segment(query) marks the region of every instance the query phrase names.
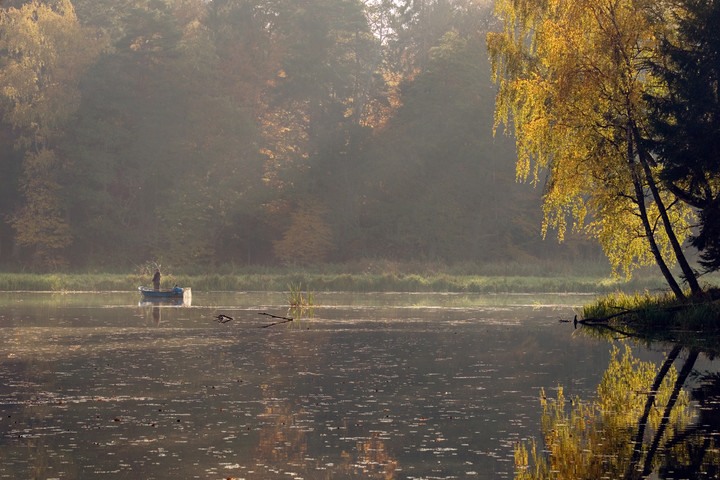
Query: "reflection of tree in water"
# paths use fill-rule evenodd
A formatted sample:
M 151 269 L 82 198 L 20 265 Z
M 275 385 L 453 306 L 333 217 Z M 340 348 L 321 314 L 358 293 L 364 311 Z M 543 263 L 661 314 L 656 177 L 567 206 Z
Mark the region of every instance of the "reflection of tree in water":
M 720 373 L 712 373 L 703 377 L 700 386 L 693 391 L 693 400 L 697 401 L 699 414 L 695 423 L 669 442 L 666 448 L 673 449 L 679 446 L 685 450 L 686 457 L 670 455 L 666 456 L 664 464 L 660 467 L 660 477 L 667 478 L 671 474 L 677 478 L 720 478 L 720 450 L 713 439 L 720 437 Z
M 4 413 L 0 428 L 0 477 L 5 478 L 50 478 L 52 473 L 57 471 L 60 465 L 71 476 L 75 473 L 79 477 L 77 459 L 72 455 L 59 456 L 52 450 L 52 442 L 48 442 L 47 438 L 61 433 L 61 429 L 57 426 L 57 414 L 65 407 L 56 392 L 60 392 L 56 366 L 56 362 L 30 358 L 21 362 L 13 362 L 11 368 L 17 381 L 12 383 L 25 385 L 26 389 L 12 393 L 9 397 L 13 398 L 17 405 Z M 24 461 L 18 461 L 15 454 L 19 448 L 28 452 Z M 6 384 L 0 390 L 3 396 L 14 387 Z M 23 334 L 18 331 L 13 333 L 18 337 Z
M 272 400 L 279 397 L 268 384 L 262 386 L 263 397 L 267 399 L 264 403 L 266 408 L 262 415 L 273 420 L 264 425 L 260 431 L 259 440 L 256 450 L 256 456 L 271 464 L 298 465 L 304 465 L 307 458 L 307 440 L 305 431 L 295 419 L 303 415 L 303 411 L 297 411 L 289 401 L 279 400 Z
M 320 371 L 323 367 L 322 360 L 325 356 L 316 354 L 317 346 L 331 344 L 329 337 L 320 338 L 316 343 L 306 343 L 303 348 L 296 344 L 292 351 L 269 351 L 264 360 L 269 369 L 266 375 L 274 380 L 261 385 L 264 411 L 259 415 L 265 419 L 260 429 L 258 442 L 254 450 L 255 463 L 277 471 L 290 470 L 306 478 L 351 478 L 395 480 L 399 466 L 397 459 L 388 447 L 385 439 L 369 430 L 370 424 L 357 424 L 353 421 L 339 416 L 338 401 L 334 399 L 330 388 L 322 394 L 323 402 L 314 402 L 309 399 L 317 397 L 324 390 L 306 377 L 288 374 L 283 371 L 290 366 L 292 370 Z M 330 433 L 320 436 L 331 442 L 353 430 L 352 437 L 357 439 L 354 447 L 341 453 L 342 461 L 328 467 L 325 459 L 312 457 L 308 453 L 308 429 L 324 429 L 319 417 L 327 414 L 337 416 L 327 431 L 336 430 L 337 436 Z M 308 399 L 307 403 L 289 398 L 287 391 L 295 392 L 294 399 Z M 296 328 L 300 323 L 296 321 L 281 327 Z
M 614 347 L 610 363 L 598 388 L 597 398 L 587 402 L 577 399 L 571 400 L 569 412 L 561 387 L 555 399 L 543 398 L 542 430 L 545 446 L 541 453 L 535 444 L 516 446 L 516 479 L 645 478 L 655 471 L 663 478 L 717 478 L 719 458 L 714 439 L 717 434 L 720 381 L 710 376 L 694 394 L 701 407 L 699 416 L 694 423 L 689 395 L 682 388 L 693 369 L 698 356 L 698 351 L 690 351 L 678 373 L 672 364 L 683 350 L 678 346 L 672 350 L 661 367 L 635 359 L 628 346 L 622 355 Z

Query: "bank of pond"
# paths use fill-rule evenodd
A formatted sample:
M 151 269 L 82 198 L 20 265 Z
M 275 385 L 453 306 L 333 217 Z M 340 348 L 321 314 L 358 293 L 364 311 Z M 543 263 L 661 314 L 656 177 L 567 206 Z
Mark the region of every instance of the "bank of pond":
M 663 341 L 681 345 L 689 349 L 700 349 L 714 355 L 720 352 L 720 289 L 712 287 L 705 290 L 702 295 L 690 296 L 680 300 L 670 293 L 652 294 L 647 292 L 630 294 L 616 293 L 602 296 L 582 307 L 579 319 L 576 315 L 575 321 L 589 328 L 589 331 L 601 336 L 630 337 L 647 341 Z
M 313 292 L 332 291 L 381 292 L 385 291 L 408 292 L 506 293 L 569 292 L 590 293 L 607 293 L 615 291 L 660 291 L 665 289 L 662 279 L 655 276 L 637 277 L 629 281 L 599 274 L 580 275 L 576 274 L 545 275 L 516 273 L 479 275 L 471 274 L 373 272 L 363 273 L 324 273 L 287 270 L 279 272 L 260 272 L 229 274 L 186 274 L 164 273 L 162 278 L 163 288 L 175 285 L 190 287 L 195 291 L 288 291 L 288 285 L 301 285 Z M 24 273 L 0 273 L 0 291 L 134 291 L 141 285 L 148 285 L 153 274 L 131 273 L 58 273 L 46 274 Z

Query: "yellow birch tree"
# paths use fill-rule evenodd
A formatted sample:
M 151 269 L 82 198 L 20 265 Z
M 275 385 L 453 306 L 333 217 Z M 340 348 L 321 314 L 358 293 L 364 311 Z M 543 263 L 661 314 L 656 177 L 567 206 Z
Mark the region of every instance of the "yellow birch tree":
M 487 35 L 494 79 L 499 86 L 496 102 L 496 128 L 502 124 L 516 136 L 518 152 L 517 179 L 539 183 L 546 174 L 543 234 L 555 228 L 561 242 L 570 222 L 575 230 L 584 231 L 599 241 L 616 272 L 630 276 L 635 267 L 656 262 L 677 297 L 684 295 L 669 269 L 679 259 L 685 275 L 694 278 L 679 247 L 688 234 L 693 215 L 688 207 L 674 201 L 674 197 L 656 183 L 657 169 L 639 148 L 644 130 L 645 94 L 652 84 L 646 70 L 647 60 L 655 54 L 657 46 L 656 31 L 647 13 L 654 2 L 647 0 L 497 0 L 496 13 L 503 22 L 503 30 Z

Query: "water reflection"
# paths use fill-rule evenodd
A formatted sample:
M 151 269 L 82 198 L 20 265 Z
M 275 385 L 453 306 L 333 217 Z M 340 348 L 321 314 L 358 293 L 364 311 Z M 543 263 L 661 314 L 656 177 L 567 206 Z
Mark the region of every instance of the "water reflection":
M 608 367 L 598 387 L 596 396 L 587 401 L 577 398 L 567 401 L 560 387 L 555 398 L 542 398 L 542 421 L 543 445 L 542 450 L 533 442 L 516 446 L 516 479 L 566 479 L 589 478 L 637 479 L 653 477 L 668 479 L 686 479 L 717 478 L 720 473 L 720 452 L 716 440 L 720 434 L 720 388 L 718 373 L 703 373 L 693 370 L 702 354 L 698 349 L 673 346 L 660 366 L 634 358 L 630 346 L 626 345 L 623 354 L 614 346 Z M 675 366 L 676 362 L 681 366 L 679 372 Z
M 540 302 L 527 297 L 505 299 L 474 296 L 412 296 L 412 304 L 403 303 L 409 296 L 322 295 L 311 314 L 288 312 L 283 294 L 197 294 L 191 307 L 137 306 L 137 295 L 38 295 L 0 294 L 0 478 L 285 478 L 466 478 L 501 479 L 514 477 L 514 447 L 542 430 L 536 414 L 538 393 L 543 386 L 562 384 L 573 394 L 586 399 L 594 393 L 611 359 L 607 340 L 576 336 L 573 327 L 557 321 L 570 316 L 566 295 Z M 262 329 L 269 319 L 260 312 L 295 317 L 295 321 Z M 664 356 L 650 350 L 639 354 L 647 363 L 662 364 Z M 706 382 L 704 406 L 713 404 L 713 382 Z M 690 416 L 693 398 L 677 397 Z M 647 435 L 660 424 L 653 408 Z M 217 323 L 219 313 L 231 315 L 233 322 Z M 711 425 L 714 414 L 700 412 Z M 654 373 L 645 373 L 644 381 L 652 382 Z M 641 416 L 644 403 L 635 409 Z

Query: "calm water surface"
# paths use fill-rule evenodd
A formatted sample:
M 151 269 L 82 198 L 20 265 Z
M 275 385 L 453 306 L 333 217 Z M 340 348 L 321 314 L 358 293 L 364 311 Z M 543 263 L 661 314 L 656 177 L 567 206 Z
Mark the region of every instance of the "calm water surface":
M 284 293 L 193 293 L 192 306 L 143 306 L 136 293 L 114 293 L 0 293 L 0 478 L 106 478 L 110 479 L 215 478 L 279 479 L 372 478 L 402 479 L 437 478 L 514 478 L 514 444 L 540 435 L 540 391 L 563 386 L 566 396 L 593 397 L 610 358 L 611 343 L 578 334 L 571 323 L 559 322 L 573 317 L 573 309 L 591 297 L 570 295 L 514 296 L 317 293 L 312 317 L 261 329 L 275 319 L 259 314 L 288 315 Z M 667 351 L 659 348 L 634 352 L 643 358 L 660 364 Z M 212 318 L 221 312 L 235 319 L 221 325 Z

